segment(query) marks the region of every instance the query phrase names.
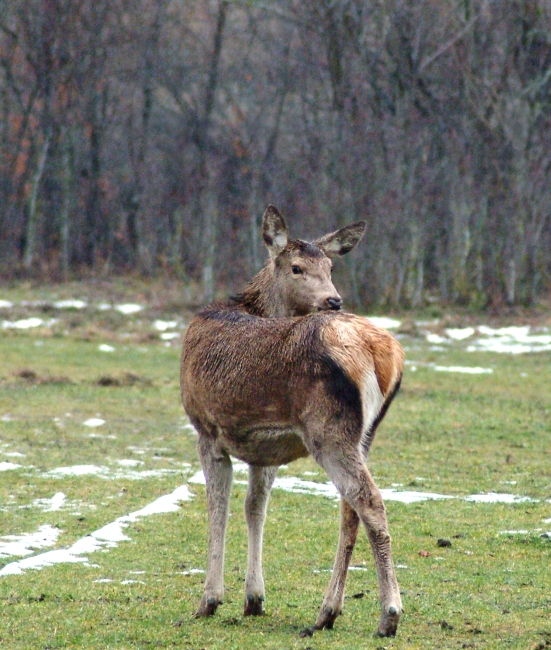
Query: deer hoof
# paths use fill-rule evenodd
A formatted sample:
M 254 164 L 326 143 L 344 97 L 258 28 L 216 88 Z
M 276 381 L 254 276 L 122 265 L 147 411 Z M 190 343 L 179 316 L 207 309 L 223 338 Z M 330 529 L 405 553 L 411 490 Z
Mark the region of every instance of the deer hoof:
M 336 619 L 340 613 L 340 611 L 330 606 L 322 606 L 317 619 L 316 623 L 314 626 L 315 630 L 327 629 L 332 630 Z
M 197 610 L 194 615 L 195 618 L 209 617 L 214 615 L 219 605 L 223 604 L 223 601 L 212 597 L 206 598 L 204 595 Z
M 264 600 L 264 596 L 259 596 L 247 595 L 245 600 L 244 609 L 244 616 L 260 616 L 264 614 L 263 605 Z
M 401 613 L 401 609 L 394 605 L 390 605 L 387 613 L 383 613 L 377 634 L 375 636 L 384 637 L 394 637 L 396 634 Z

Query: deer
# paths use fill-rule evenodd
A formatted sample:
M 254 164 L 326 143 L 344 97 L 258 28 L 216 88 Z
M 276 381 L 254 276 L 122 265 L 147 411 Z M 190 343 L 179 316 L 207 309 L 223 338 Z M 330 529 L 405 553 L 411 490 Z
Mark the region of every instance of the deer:
M 248 557 L 245 584 L 244 616 L 264 614 L 265 589 L 262 568 L 263 532 L 269 497 L 279 466 L 310 455 L 324 469 L 340 494 L 340 531 L 333 571 L 317 619 L 307 633 L 332 628 L 343 607 L 346 576 L 361 522 L 366 531 L 376 566 L 381 614 L 377 635 L 395 636 L 403 609 L 391 553 L 391 543 L 384 502 L 365 462 L 377 428 L 399 389 L 404 365 L 404 351 L 389 332 L 372 324 L 368 319 L 342 311 L 343 300 L 331 281 L 332 260 L 351 251 L 365 234 L 366 221 L 356 222 L 311 242 L 290 238 L 286 222 L 276 207 L 270 204 L 263 215 L 262 236 L 270 257 L 265 265 L 241 293 L 224 302 L 215 302 L 198 311 L 184 334 L 181 368 L 181 390 L 183 406 L 198 434 L 197 449 L 205 480 L 209 526 L 208 559 L 203 595 L 194 617 L 211 617 L 223 602 L 225 540 L 232 480 L 232 457 L 248 464 L 248 485 L 244 508 L 248 534 Z

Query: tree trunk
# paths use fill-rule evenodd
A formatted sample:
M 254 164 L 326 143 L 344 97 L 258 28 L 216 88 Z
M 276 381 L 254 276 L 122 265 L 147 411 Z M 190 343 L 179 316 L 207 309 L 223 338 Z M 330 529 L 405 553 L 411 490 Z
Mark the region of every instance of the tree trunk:
M 60 216 L 60 261 L 61 271 L 64 281 L 67 281 L 69 277 L 70 259 L 70 221 L 72 202 L 72 195 L 74 176 L 74 154 L 72 144 L 70 140 L 70 133 L 66 132 L 62 147 L 62 179 L 63 195 Z
M 35 258 L 37 243 L 38 216 L 37 207 L 37 201 L 39 188 L 46 162 L 50 141 L 50 135 L 47 134 L 41 149 L 35 172 L 32 179 L 29 200 L 28 217 L 26 231 L 26 242 L 24 256 L 24 267 L 27 272 L 31 269 Z

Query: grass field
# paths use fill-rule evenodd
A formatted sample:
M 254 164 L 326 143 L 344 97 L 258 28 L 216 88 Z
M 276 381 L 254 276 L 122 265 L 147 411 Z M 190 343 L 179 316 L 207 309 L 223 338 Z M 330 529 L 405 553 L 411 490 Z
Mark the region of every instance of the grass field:
M 348 579 L 345 610 L 332 629 L 304 639 L 298 633 L 314 622 L 329 577 L 338 534 L 338 503 L 327 486 L 327 475 L 308 458 L 281 469 L 270 503 L 265 542 L 266 617 L 242 618 L 243 585 L 246 565 L 246 531 L 242 513 L 246 474 L 236 471 L 227 544 L 225 603 L 213 620 L 194 620 L 191 616 L 201 596 L 206 558 L 207 518 L 193 431 L 181 409 L 178 386 L 179 336 L 188 316 L 180 309 L 177 290 L 70 285 L 52 290 L 17 285 L 0 293 L 0 648 L 139 648 L 172 647 L 203 649 L 510 648 L 535 650 L 551 647 L 551 365 L 549 320 L 539 319 L 529 332 L 488 332 L 469 317 L 402 326 L 400 337 L 409 358 L 402 390 L 377 434 L 368 462 L 379 486 L 384 489 L 405 613 L 396 639 L 375 639 L 379 610 L 374 569 L 365 535 L 359 538 Z M 507 339 L 538 351 L 515 354 L 502 350 Z M 451 546 L 438 546 L 439 539 L 450 540 Z M 78 297 L 83 303 L 60 303 Z M 445 322 L 457 325 L 446 332 Z

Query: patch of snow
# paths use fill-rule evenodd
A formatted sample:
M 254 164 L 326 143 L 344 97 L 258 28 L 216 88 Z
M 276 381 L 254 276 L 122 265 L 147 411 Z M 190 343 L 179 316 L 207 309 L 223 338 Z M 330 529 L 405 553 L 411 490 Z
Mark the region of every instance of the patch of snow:
M 519 503 L 533 500 L 528 497 L 519 496 L 510 494 L 504 494 L 491 492 L 486 494 L 480 494 L 470 495 L 464 498 L 468 501 L 480 503 Z
M 70 300 L 72 299 L 68 299 L 59 301 L 53 303 L 53 306 L 58 309 L 82 309 L 88 306 L 86 301 L 76 299 Z
M 161 334 L 160 333 L 160 338 L 163 340 L 167 341 L 175 339 L 180 337 L 182 335 L 178 332 L 166 332 Z
M 5 471 L 18 469 L 19 468 L 23 466 L 9 462 L 4 461 L 6 462 L 0 462 L 0 471 Z
M 449 495 L 445 495 L 427 492 L 409 491 L 401 491 L 393 489 L 381 489 L 381 494 L 384 500 L 393 501 L 397 501 L 406 504 L 415 503 L 430 500 L 452 499 L 453 497 Z
M 454 366 L 448 367 L 435 365 L 434 370 L 442 372 L 449 372 L 469 374 L 490 374 L 494 372 L 493 369 L 478 367 L 472 367 Z
M 401 321 L 389 317 L 381 316 L 367 316 L 368 320 L 372 322 L 375 326 L 380 327 L 386 329 L 395 329 L 401 326 Z
M 44 320 L 40 318 L 36 317 L 30 317 L 32 318 L 17 320 L 19 321 L 3 321 L 2 326 L 5 329 L 28 329 L 38 327 L 44 324 Z
M 100 418 L 91 418 L 82 423 L 86 426 L 91 427 L 96 427 L 104 425 L 106 421 Z
M 116 348 L 108 344 L 101 344 L 98 346 L 98 350 L 104 352 L 114 352 Z
M 107 303 L 101 303 L 97 305 L 97 309 L 101 311 L 106 311 L 110 309 L 112 309 L 112 305 Z
M 475 333 L 475 329 L 472 327 L 468 327 L 464 328 L 453 328 L 445 330 L 448 337 L 454 340 L 460 341 L 470 337 Z
M 60 549 L 8 564 L 0 570 L 0 576 L 21 574 L 28 569 L 39 569 L 59 563 L 89 563 L 86 556 L 96 551 L 116 547 L 118 543 L 129 539 L 122 531 L 131 523 L 135 522 L 141 518 L 155 514 L 174 512 L 179 509 L 179 502 L 190 500 L 192 496 L 187 485 L 176 488 L 172 493 L 160 497 L 143 508 L 128 515 L 120 517 L 113 522 L 80 539 L 67 549 Z
M 144 308 L 142 305 L 127 303 L 123 304 L 115 305 L 114 309 L 125 315 L 130 315 L 138 312 L 143 310 Z
M 181 469 L 165 469 L 138 471 L 125 469 L 115 470 L 105 466 L 87 465 L 75 465 L 77 466 L 59 467 L 46 472 L 41 476 L 58 478 L 65 477 L 92 476 L 107 480 L 120 479 L 139 480 L 171 474 L 182 473 Z
M 200 470 L 197 472 L 188 479 L 188 483 L 195 484 L 205 485 L 206 483 L 204 475 L 202 471 L 203 470 Z
M 143 463 L 145 462 L 135 459 L 121 459 L 116 461 L 118 465 L 129 467 L 134 467 L 145 464 Z
M 47 525 L 39 526 L 38 532 L 19 535 L 8 535 L 0 537 L 0 552 L 0 557 L 17 556 L 21 557 L 32 554 L 36 550 L 52 546 L 55 544 L 61 531 L 57 528 Z M 9 540 L 5 542 L 1 540 Z
M 544 335 L 530 334 L 530 326 L 517 326 L 498 328 L 492 328 L 488 326 L 482 325 L 478 327 L 478 332 L 486 338 L 480 338 L 474 341 L 473 344 L 467 347 L 467 352 L 486 351 L 499 353 L 518 354 L 546 351 L 551 350 L 551 335 Z
M 171 321 L 155 320 L 153 324 L 153 327 L 157 330 L 163 332 L 167 330 L 168 329 L 173 329 L 177 327 L 178 323 L 178 321 Z
M 5 456 L 10 457 L 24 457 L 27 455 L 19 452 L 2 452 Z
M 48 471 L 46 474 L 53 477 L 72 476 L 99 475 L 103 474 L 107 471 L 107 468 L 94 465 L 74 465 L 76 466 L 61 467 Z
M 51 512 L 60 510 L 64 504 L 66 499 L 66 495 L 62 492 L 58 492 L 51 499 L 45 498 L 41 498 L 34 501 L 32 505 L 38 507 L 42 508 L 46 512 Z
M 1 299 L 0 300 L 0 309 L 9 309 L 13 307 L 13 303 L 9 301 Z
M 120 582 L 121 585 L 133 584 L 137 583 L 138 584 L 145 584 L 145 582 L 136 580 L 128 579 Z
M 435 344 L 439 344 L 448 343 L 450 342 L 447 338 L 437 334 L 433 333 L 428 333 L 427 335 L 426 333 L 426 338 L 427 342 Z

